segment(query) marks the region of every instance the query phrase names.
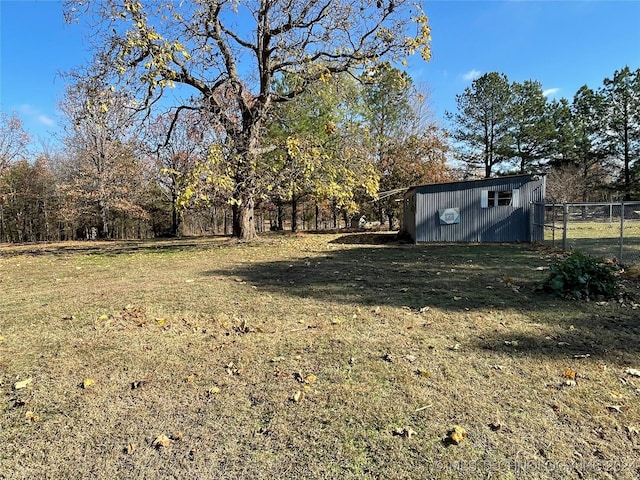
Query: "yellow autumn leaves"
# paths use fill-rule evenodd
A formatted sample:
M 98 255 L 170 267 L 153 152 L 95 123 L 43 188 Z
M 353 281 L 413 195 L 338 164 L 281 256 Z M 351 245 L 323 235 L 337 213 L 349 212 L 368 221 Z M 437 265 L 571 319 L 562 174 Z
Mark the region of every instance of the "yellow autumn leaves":
M 431 50 L 430 46 L 431 42 L 431 30 L 428 23 L 428 19 L 421 7 L 417 7 L 420 13 L 411 19 L 417 25 L 417 34 L 413 37 L 407 37 L 406 40 L 409 55 L 419 51 L 421 56 L 425 61 L 429 61 L 431 58 Z
M 316 383 L 318 379 L 316 375 L 310 374 L 305 376 L 300 372 L 295 372 L 294 377 L 298 382 L 304 384 L 303 389 L 295 392 L 291 398 L 292 402 L 299 403 L 305 398 L 305 394 L 311 390 L 311 385 Z

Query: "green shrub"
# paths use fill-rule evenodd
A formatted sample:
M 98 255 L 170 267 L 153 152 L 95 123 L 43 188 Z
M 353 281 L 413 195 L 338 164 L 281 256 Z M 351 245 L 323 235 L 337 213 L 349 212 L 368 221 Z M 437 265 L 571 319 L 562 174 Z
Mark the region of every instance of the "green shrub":
M 615 274 L 619 269 L 616 264 L 605 263 L 603 259 L 585 255 L 578 251 L 576 251 L 563 261 L 551 267 L 550 272 L 543 285 L 544 289 L 555 293 L 560 296 L 581 299 L 591 299 L 601 297 L 610 298 L 615 297 L 618 292 L 618 282 Z

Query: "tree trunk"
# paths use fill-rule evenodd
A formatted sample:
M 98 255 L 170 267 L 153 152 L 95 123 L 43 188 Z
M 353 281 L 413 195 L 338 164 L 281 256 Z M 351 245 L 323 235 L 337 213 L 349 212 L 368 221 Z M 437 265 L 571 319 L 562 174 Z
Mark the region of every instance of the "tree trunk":
M 291 231 L 293 232 L 297 232 L 298 230 L 297 220 L 298 210 L 298 198 L 294 195 L 292 195 L 292 199 L 291 204 L 292 208 L 291 227 Z
M 2 206 L 0 203 L 0 243 L 4 242 L 5 226 L 4 211 Z
M 485 178 L 490 178 L 491 176 L 492 166 L 490 162 L 488 160 L 485 164 Z
M 315 230 L 318 231 L 319 229 L 319 207 L 317 201 L 315 204 Z
M 243 127 L 241 132 L 234 132 L 239 134 L 236 145 L 234 187 L 232 214 L 232 236 L 246 243 L 257 238 L 254 213 L 255 205 L 254 195 L 256 190 L 255 179 L 255 167 L 259 160 L 259 143 L 260 121 L 253 116 L 257 114 L 248 110 L 243 112 Z
M 171 205 L 172 203 L 172 219 L 171 236 L 178 236 L 179 224 L 179 215 L 176 203 L 177 197 L 177 193 L 173 191 L 171 193 L 172 200 Z
M 277 215 L 276 224 L 276 230 L 281 232 L 284 228 L 284 210 L 282 204 L 282 202 L 279 198 L 276 204 L 277 208 L 276 217 Z
M 255 203 L 252 195 L 245 192 L 244 197 L 236 198 L 239 202 L 234 204 L 232 208 L 233 217 L 232 236 L 242 241 L 250 241 L 257 238 L 257 234 L 255 229 L 254 214 L 254 209 Z
M 624 190 L 624 201 L 631 201 L 631 188 L 632 184 L 631 177 L 631 171 L 630 166 L 631 162 L 631 158 L 629 146 L 629 137 L 628 128 L 625 128 L 624 131 Z
M 103 201 L 99 202 L 100 215 L 102 223 L 101 239 L 102 238 L 109 238 L 109 229 L 107 209 L 105 206 Z

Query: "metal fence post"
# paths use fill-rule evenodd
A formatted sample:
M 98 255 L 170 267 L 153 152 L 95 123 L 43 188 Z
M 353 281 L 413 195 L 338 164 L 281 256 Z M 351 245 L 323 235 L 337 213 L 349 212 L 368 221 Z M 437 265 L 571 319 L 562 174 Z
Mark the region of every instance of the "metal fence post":
M 556 225 L 556 219 L 557 215 L 556 210 L 556 205 L 554 201 L 552 208 L 552 245 L 555 249 L 555 241 L 556 233 L 555 235 Z
M 623 248 L 624 230 L 624 220 L 625 216 L 624 201 L 622 201 L 621 204 L 620 228 L 620 236 L 619 247 L 620 245 L 619 254 L 619 262 L 622 263 L 623 261 L 623 256 L 624 252 Z
M 567 203 L 563 203 L 563 233 L 562 246 L 563 250 L 567 250 L 568 249 L 567 240 L 567 230 L 569 211 L 569 207 Z
M 609 223 L 612 223 L 613 213 L 613 203 L 612 201 L 609 205 Z

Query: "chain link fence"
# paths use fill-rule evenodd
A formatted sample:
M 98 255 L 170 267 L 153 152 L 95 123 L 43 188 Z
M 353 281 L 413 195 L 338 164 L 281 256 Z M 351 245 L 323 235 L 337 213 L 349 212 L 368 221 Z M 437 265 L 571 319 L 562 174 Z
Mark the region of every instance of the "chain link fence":
M 640 264 L 640 202 L 613 202 L 611 203 L 580 203 L 546 204 L 544 224 L 545 234 L 545 243 L 559 248 L 577 250 L 589 255 L 616 260 L 623 264 Z

